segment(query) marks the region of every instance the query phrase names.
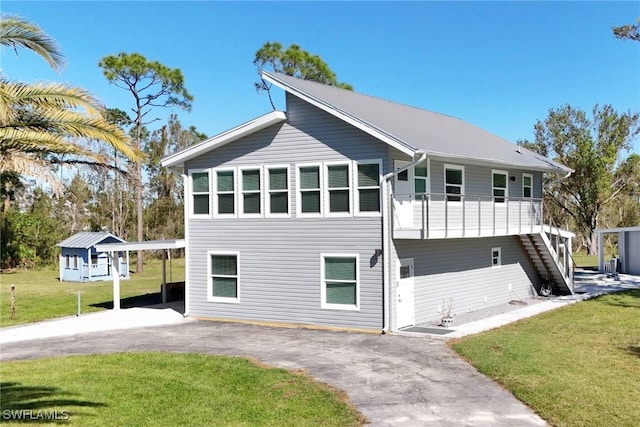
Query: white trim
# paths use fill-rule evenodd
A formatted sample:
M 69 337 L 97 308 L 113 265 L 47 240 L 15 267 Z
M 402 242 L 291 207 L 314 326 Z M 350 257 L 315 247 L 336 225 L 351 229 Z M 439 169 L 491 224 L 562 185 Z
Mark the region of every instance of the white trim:
M 259 131 L 268 127 L 286 120 L 286 113 L 281 111 L 274 111 L 265 114 L 219 134 L 193 146 L 187 148 L 177 153 L 168 156 L 161 160 L 162 167 L 171 167 L 183 165 L 185 161 L 192 159 L 202 154 Z
M 236 218 L 238 215 L 239 206 L 238 199 L 238 172 L 236 167 L 221 167 L 219 168 L 213 168 L 212 190 L 213 200 L 213 218 Z M 222 214 L 218 213 L 219 208 L 218 199 L 218 172 L 233 172 L 233 179 L 234 211 L 232 214 L 226 213 Z M 221 194 L 231 194 L 231 191 L 225 191 Z
M 240 304 L 240 253 L 237 251 L 221 251 L 209 250 L 207 253 L 206 263 L 207 261 L 207 302 L 214 302 L 229 303 Z M 236 256 L 236 266 L 237 270 L 235 276 L 227 276 L 236 278 L 236 298 L 224 297 L 217 297 L 212 295 L 212 278 L 213 274 L 211 270 L 211 255 L 216 256 L 226 256 L 231 255 Z
M 501 247 L 493 247 L 495 248 L 491 248 L 491 268 L 499 268 L 502 266 L 501 251 Z M 494 252 L 498 252 L 498 253 L 497 257 L 494 257 Z M 494 264 L 494 259 L 496 259 L 498 264 Z
M 465 191 L 465 166 L 445 163 L 443 166 L 443 192 L 445 195 L 445 200 L 449 203 L 460 203 L 460 204 L 464 201 Z M 446 197 L 447 197 L 447 193 L 446 188 L 447 186 L 446 173 L 448 169 L 451 170 L 458 170 L 462 172 L 462 185 L 456 184 L 448 184 L 451 186 L 461 186 L 460 195 L 460 201 L 448 201 Z M 451 196 L 459 196 L 453 194 Z
M 506 206 L 508 202 L 509 188 L 509 172 L 504 170 L 500 170 L 492 169 L 491 174 L 491 189 L 492 187 L 491 194 L 492 200 L 496 206 Z M 494 187 L 494 175 L 503 175 L 505 178 L 505 188 L 499 187 Z M 495 195 L 495 190 L 504 190 L 505 194 L 501 197 L 504 199 L 502 202 L 496 202 L 495 198 L 501 198 Z
M 382 196 L 383 161 L 380 159 L 368 159 L 364 160 L 354 160 L 353 163 L 353 200 L 353 216 L 370 216 L 378 217 L 382 215 Z M 379 172 L 378 187 L 360 187 L 358 180 L 358 165 L 367 165 L 369 164 L 377 164 L 379 168 Z M 378 211 L 360 211 L 360 189 L 372 189 L 377 188 L 379 195 L 379 204 Z
M 360 311 L 360 270 L 359 253 L 320 253 L 321 265 L 321 281 L 320 285 L 321 289 L 321 309 L 328 309 L 352 311 Z M 325 258 L 338 258 L 355 259 L 356 265 L 356 305 L 336 304 L 330 304 L 326 303 L 326 293 L 325 270 Z
M 183 316 L 188 316 L 190 312 L 190 298 L 189 294 L 190 288 L 190 271 L 189 264 L 190 260 L 189 239 L 189 234 L 190 220 L 188 214 L 188 208 L 189 210 L 188 202 L 185 197 L 184 210 L 185 224 L 184 234 L 185 238 L 182 242 L 184 245 L 185 263 L 184 276 L 185 280 L 184 299 L 185 299 Z M 188 176 L 182 172 L 183 185 L 186 187 Z M 127 250 L 127 265 L 129 265 L 129 253 Z
M 200 169 L 193 169 L 188 171 L 188 182 L 187 191 L 190 207 L 189 216 L 193 218 L 211 218 L 212 212 L 212 174 L 210 168 L 204 168 Z M 193 181 L 193 173 L 198 174 L 207 173 L 208 177 L 208 193 L 200 192 L 196 193 L 194 192 Z M 203 195 L 208 194 L 208 213 L 195 213 L 194 211 L 195 203 L 193 203 L 193 197 L 196 195 Z
M 323 162 L 324 179 L 321 183 L 322 192 L 324 193 L 322 198 L 325 204 L 323 207 L 325 217 L 349 217 L 353 216 L 353 193 L 352 170 L 352 161 L 332 161 L 332 162 Z M 333 189 L 329 189 L 329 168 L 333 166 L 346 166 L 348 175 L 347 178 L 347 187 L 340 187 Z M 348 191 L 348 211 L 336 212 L 331 212 L 330 205 L 331 200 L 330 195 L 330 190 L 344 191 L 344 190 Z
M 264 215 L 268 218 L 291 218 L 291 168 L 289 164 L 279 164 L 277 165 L 271 165 L 265 166 L 264 179 Z M 271 213 L 271 194 L 272 190 L 270 188 L 270 176 L 269 171 L 278 169 L 285 169 L 287 174 L 286 179 L 287 186 L 286 191 L 287 197 L 287 213 Z M 284 193 L 285 190 L 274 190 L 273 193 Z
M 523 198 L 533 198 L 533 174 L 529 173 L 522 173 L 522 190 L 521 194 Z M 530 179 L 530 184 L 528 187 L 530 190 L 530 196 L 525 196 L 524 191 L 526 187 L 524 181 L 525 183 L 525 177 L 531 178 Z
M 300 218 L 319 218 L 323 216 L 324 196 L 323 198 L 324 167 L 322 162 L 317 162 L 313 163 L 301 163 L 295 165 L 296 177 L 296 216 Z M 317 190 L 320 198 L 319 205 L 320 212 L 302 213 L 302 199 L 301 194 L 303 190 L 301 189 L 300 180 L 301 175 L 299 170 L 302 168 L 310 168 L 313 167 L 317 167 L 319 175 L 319 186 Z M 307 189 L 303 191 L 317 191 L 314 189 Z
M 238 218 L 262 218 L 264 214 L 264 207 L 263 192 L 264 188 L 263 169 L 261 166 L 248 166 L 246 167 L 239 167 L 237 180 L 238 186 L 237 192 L 238 206 Z M 255 171 L 257 170 L 259 174 L 259 188 L 257 191 L 253 190 L 249 191 L 244 191 L 244 185 L 243 172 L 250 171 Z M 244 213 L 244 199 L 245 193 L 250 194 L 258 194 L 259 198 L 259 213 Z

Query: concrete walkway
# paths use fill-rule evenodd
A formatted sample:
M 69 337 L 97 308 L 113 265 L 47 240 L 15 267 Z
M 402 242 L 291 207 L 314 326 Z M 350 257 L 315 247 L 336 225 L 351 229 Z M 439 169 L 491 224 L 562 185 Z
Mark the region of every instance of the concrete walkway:
M 376 426 L 544 426 L 545 422 L 496 383 L 480 374 L 448 348 L 441 336 L 389 334 L 385 335 L 274 327 L 191 320 L 170 309 L 137 308 L 96 313 L 30 325 L 0 329 L 0 361 L 31 359 L 69 355 L 140 351 L 190 352 L 250 357 L 272 366 L 306 371 L 314 378 L 345 391 L 355 406 Z M 568 298 L 552 300 L 456 328 L 456 337 L 496 327 L 502 324 L 608 292 L 640 287 L 640 277 L 621 276 L 619 280 L 603 280 L 583 281 L 578 289 L 580 293 Z

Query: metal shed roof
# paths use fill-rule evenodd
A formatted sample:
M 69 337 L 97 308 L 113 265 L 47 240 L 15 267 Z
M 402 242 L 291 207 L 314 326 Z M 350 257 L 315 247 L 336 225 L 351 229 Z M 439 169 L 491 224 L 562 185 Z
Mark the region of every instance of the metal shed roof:
M 92 247 L 110 237 L 117 240 L 122 243 L 126 241 L 117 237 L 110 233 L 106 232 L 80 232 L 55 245 L 59 247 L 76 248 L 80 248 L 87 249 Z
M 158 240 L 135 242 L 109 243 L 100 244 L 95 247 L 99 251 L 120 251 L 124 250 L 128 251 L 147 250 L 174 249 L 185 248 L 185 239 L 167 239 L 165 240 Z

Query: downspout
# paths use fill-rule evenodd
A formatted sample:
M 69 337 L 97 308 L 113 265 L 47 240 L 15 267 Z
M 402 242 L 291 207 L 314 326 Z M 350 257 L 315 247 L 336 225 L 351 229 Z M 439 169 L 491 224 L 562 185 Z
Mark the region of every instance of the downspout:
M 384 306 L 383 327 L 382 334 L 386 334 L 390 327 L 391 300 L 390 297 L 392 279 L 391 262 L 391 241 L 393 222 L 391 216 L 390 202 L 391 188 L 391 184 L 390 179 L 402 172 L 424 161 L 428 154 L 423 150 L 417 150 L 414 154 L 414 161 L 402 168 L 395 170 L 384 175 L 381 180 L 382 192 L 382 201 L 383 223 L 382 227 L 383 255 L 383 284 Z M 415 156 L 419 154 L 421 155 L 416 161 Z

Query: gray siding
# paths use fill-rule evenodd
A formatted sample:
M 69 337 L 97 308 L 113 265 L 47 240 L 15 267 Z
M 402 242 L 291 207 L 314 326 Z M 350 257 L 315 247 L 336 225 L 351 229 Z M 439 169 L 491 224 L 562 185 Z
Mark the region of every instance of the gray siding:
M 383 170 L 388 167 L 388 150 L 386 145 L 324 112 L 295 98 L 287 97 L 288 119 L 286 123 L 268 128 L 210 152 L 188 162 L 187 169 L 198 169 L 218 167 L 289 164 L 292 218 L 190 218 L 188 223 L 190 315 L 205 317 L 241 319 L 375 329 L 382 328 L 382 260 L 374 259 L 374 251 L 382 247 L 382 217 L 296 218 L 296 191 L 295 164 L 312 162 L 381 159 L 384 163 Z M 321 309 L 321 253 L 350 253 L 359 255 L 360 293 L 360 307 L 358 311 Z M 207 251 L 239 251 L 240 303 L 207 302 Z
M 415 271 L 414 279 L 416 324 L 440 319 L 439 309 L 444 299 L 453 298 L 454 313 L 460 314 L 506 303 L 512 300 L 529 297 L 536 294 L 534 286 L 538 285 L 538 277 L 526 254 L 518 243 L 516 237 L 507 236 L 491 238 L 433 240 L 405 240 L 395 241 L 395 247 L 398 259 L 414 257 Z M 502 266 L 491 268 L 491 250 L 495 247 L 500 247 L 502 254 Z
M 640 275 L 640 231 L 627 231 L 622 234 L 626 236 L 625 249 L 625 254 L 622 256 L 626 256 L 626 269 L 625 273 L 636 275 Z

